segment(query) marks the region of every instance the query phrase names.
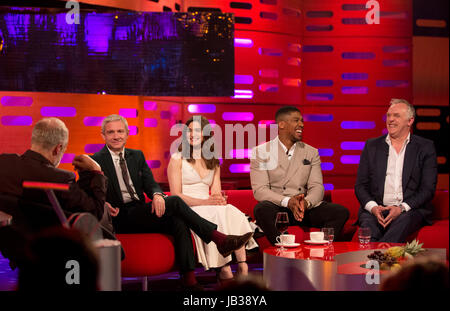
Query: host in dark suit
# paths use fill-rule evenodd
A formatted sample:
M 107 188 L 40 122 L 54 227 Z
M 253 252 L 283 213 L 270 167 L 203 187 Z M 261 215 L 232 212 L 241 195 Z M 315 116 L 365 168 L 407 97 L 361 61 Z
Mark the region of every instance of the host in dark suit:
M 114 227 L 118 233 L 129 233 L 162 232 L 171 234 L 174 238 L 176 259 L 181 271 L 183 283 L 186 289 L 195 290 L 202 289 L 195 279 L 194 272 L 196 262 L 195 260 L 190 230 L 191 229 L 206 243 L 213 241 L 221 254 L 225 257 L 235 250 L 243 246 L 251 237 L 252 233 L 241 236 L 227 236 L 217 231 L 217 225 L 202 218 L 197 214 L 178 196 L 166 196 L 154 178 L 142 151 L 125 148 L 129 131 L 126 119 L 118 115 L 110 115 L 104 119 L 102 126 L 102 136 L 107 144 L 103 149 L 92 156 L 100 165 L 109 181 L 106 201 L 113 219 Z M 153 201 L 150 205 L 145 203 L 144 193 Z
M 68 145 L 68 129 L 62 121 L 56 118 L 44 118 L 36 123 L 32 131 L 31 148 L 21 155 L 13 154 L 0 154 L 0 193 L 23 199 L 30 202 L 46 205 L 50 205 L 49 199 L 43 190 L 25 189 L 22 186 L 23 181 L 33 181 L 70 184 L 69 191 L 54 191 L 66 215 L 81 212 L 87 212 L 93 215 L 100 221 L 104 215 L 107 178 L 103 175 L 100 166 L 87 155 L 79 155 L 74 158 L 73 164 L 79 172 L 80 179 L 76 182 L 75 173 L 57 168 Z M 37 223 L 45 223 L 50 220 L 44 215 L 34 214 L 40 219 L 33 219 Z M 48 215 L 54 216 L 55 212 L 50 209 Z
M 26 257 L 24 252 L 27 238 L 49 227 L 61 225 L 44 191 L 40 189 L 25 189 L 22 185 L 24 181 L 30 181 L 69 184 L 69 191 L 55 191 L 56 196 L 71 225 L 80 231 L 89 234 L 91 239 L 102 238 L 102 232 L 98 229 L 100 221 L 103 237 L 113 239 L 112 226 L 108 213 L 105 209 L 106 187 L 107 179 L 103 174 L 99 165 L 87 155 L 79 155 L 74 158 L 73 165 L 79 172 L 79 178 L 77 182 L 75 173 L 57 168 L 68 145 L 69 132 L 65 124 L 57 118 L 45 118 L 36 122 L 31 134 L 31 148 L 21 155 L 15 154 L 0 154 L 0 208 L 14 217 L 12 226 L 0 228 L 0 248 L 4 255 L 10 259 L 10 265 L 14 267 L 22 262 Z
M 413 106 L 403 99 L 393 99 L 386 115 L 386 123 L 388 134 L 377 138 L 369 139 L 366 143 L 360 159 L 355 187 L 355 193 L 361 205 L 359 212 L 359 226 L 371 228 L 371 241 L 404 243 L 407 237 L 425 224 L 431 224 L 432 207 L 431 202 L 435 192 L 437 179 L 437 163 L 435 147 L 432 141 L 409 133 L 414 120 L 415 112 Z

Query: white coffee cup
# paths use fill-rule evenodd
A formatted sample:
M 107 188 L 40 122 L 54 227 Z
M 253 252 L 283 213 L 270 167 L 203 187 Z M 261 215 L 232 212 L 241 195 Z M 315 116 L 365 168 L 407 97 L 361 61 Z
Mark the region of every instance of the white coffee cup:
M 310 232 L 310 240 L 316 242 L 320 242 L 324 240 L 324 232 Z
M 285 234 L 278 236 L 276 239 L 277 242 L 283 245 L 289 245 L 295 243 L 295 235 L 289 234 Z

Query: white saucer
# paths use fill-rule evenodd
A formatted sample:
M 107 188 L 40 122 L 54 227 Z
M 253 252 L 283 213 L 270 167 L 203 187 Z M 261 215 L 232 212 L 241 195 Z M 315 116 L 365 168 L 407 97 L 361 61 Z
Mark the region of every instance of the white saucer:
M 296 247 L 300 245 L 300 243 L 284 244 L 278 243 L 274 244 L 279 247 L 285 247 L 289 248 Z
M 309 244 L 328 244 L 329 242 L 328 240 L 316 241 L 308 240 L 303 241 Z

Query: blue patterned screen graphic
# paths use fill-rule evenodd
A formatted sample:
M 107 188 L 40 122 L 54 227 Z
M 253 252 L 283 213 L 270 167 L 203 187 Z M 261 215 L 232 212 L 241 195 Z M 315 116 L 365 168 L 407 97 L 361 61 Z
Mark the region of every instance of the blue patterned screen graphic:
M 149 12 L 97 12 L 93 10 L 81 10 L 78 23 L 68 23 L 66 19 L 69 10 L 42 8 L 23 8 L 1 7 L 0 12 L 0 90 L 17 91 L 79 93 L 154 96 L 234 96 L 234 18 L 232 14 L 211 13 L 205 12 L 195 13 Z

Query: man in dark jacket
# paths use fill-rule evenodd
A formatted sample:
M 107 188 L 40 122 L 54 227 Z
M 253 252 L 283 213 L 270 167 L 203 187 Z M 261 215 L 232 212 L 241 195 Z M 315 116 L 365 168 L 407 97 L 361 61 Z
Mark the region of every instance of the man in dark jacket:
M 371 228 L 371 241 L 404 243 L 409 235 L 420 229 L 424 224 L 431 224 L 432 207 L 431 202 L 435 192 L 437 179 L 437 165 L 436 152 L 432 141 L 410 133 L 415 116 L 415 112 L 413 106 L 403 99 L 393 99 L 386 115 L 386 123 L 388 134 L 380 137 L 368 140 L 365 145 L 360 160 L 355 187 L 355 193 L 361 205 L 359 212 L 359 226 Z

